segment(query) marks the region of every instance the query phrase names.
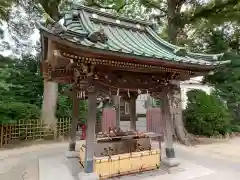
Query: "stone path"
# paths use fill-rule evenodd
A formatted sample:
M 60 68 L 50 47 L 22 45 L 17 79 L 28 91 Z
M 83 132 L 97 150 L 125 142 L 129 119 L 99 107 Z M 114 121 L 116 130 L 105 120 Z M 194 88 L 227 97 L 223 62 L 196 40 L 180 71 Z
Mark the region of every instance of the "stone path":
M 3 180 L 38 180 L 38 159 L 36 158 L 29 158 L 17 157 L 13 157 L 15 158 L 10 158 L 2 160 L 0 160 L 0 179 Z
M 44 157 L 51 156 L 57 154 L 61 154 L 65 151 L 67 143 L 57 143 L 55 144 L 54 144 L 35 145 L 31 147 L 20 148 L 16 149 L 0 151 L 0 180 L 38 180 L 39 174 L 39 158 Z
M 239 174 L 240 170 L 240 161 L 236 162 L 229 160 L 218 158 L 212 157 L 205 154 L 202 149 L 202 155 L 199 150 L 195 150 L 192 148 L 187 148 L 177 144 L 176 148 L 177 152 L 177 156 L 183 158 L 181 167 L 185 169 L 182 173 L 175 175 L 164 174 L 157 172 L 153 172 L 149 174 L 144 174 L 138 175 L 134 177 L 126 177 L 121 179 L 126 180 L 134 180 L 138 179 L 147 180 L 154 180 L 161 177 L 162 180 L 180 180 L 175 178 L 178 177 L 185 177 L 181 180 L 189 180 L 195 178 L 194 180 L 210 180 L 206 178 L 222 176 L 233 177 L 227 180 L 235 180 L 234 178 Z M 50 146 L 48 144 L 44 145 L 36 145 L 31 147 L 18 149 L 9 150 L 9 154 L 7 151 L 0 151 L 0 180 L 38 180 L 39 173 L 38 172 L 38 160 L 43 158 L 48 159 L 53 158 L 53 154 L 57 157 L 63 156 L 67 148 L 67 143 L 57 143 Z M 157 173 L 161 175 L 160 177 L 157 177 Z M 232 176 L 228 176 L 229 173 Z M 238 177 L 236 180 L 238 180 L 239 176 Z

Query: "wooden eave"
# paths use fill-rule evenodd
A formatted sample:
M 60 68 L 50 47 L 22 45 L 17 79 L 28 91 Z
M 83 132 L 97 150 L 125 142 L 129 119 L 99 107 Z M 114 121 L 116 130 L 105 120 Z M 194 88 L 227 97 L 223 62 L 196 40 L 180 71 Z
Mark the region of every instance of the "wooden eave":
M 45 42 L 43 45 L 44 45 L 43 50 L 44 48 L 43 55 L 45 59 L 46 57 L 46 52 L 47 48 L 46 39 L 50 39 L 52 41 L 57 44 L 58 48 L 66 51 L 66 52 L 85 57 L 104 59 L 115 60 L 121 62 L 126 62 L 142 64 L 147 65 L 159 66 L 169 68 L 182 70 L 191 71 L 195 73 L 197 73 L 196 76 L 203 75 L 216 68 L 216 66 L 212 65 L 203 65 L 181 62 L 171 61 L 167 61 L 163 59 L 149 58 L 145 58 L 145 57 L 128 54 L 121 53 L 117 52 L 113 52 L 92 47 L 91 48 L 78 44 L 72 42 L 64 39 L 59 36 L 45 30 L 41 29 L 40 28 L 40 32 L 42 36 L 42 43 Z

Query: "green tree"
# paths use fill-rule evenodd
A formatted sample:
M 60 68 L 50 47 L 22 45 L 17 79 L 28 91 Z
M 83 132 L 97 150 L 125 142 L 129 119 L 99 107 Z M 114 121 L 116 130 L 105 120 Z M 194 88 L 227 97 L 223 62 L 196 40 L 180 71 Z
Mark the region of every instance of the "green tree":
M 0 69 L 0 117 L 1 115 L 0 121 L 3 123 L 15 122 L 21 119 L 34 119 L 39 118 L 40 108 L 39 108 L 41 100 L 37 100 L 41 95 L 41 81 L 39 81 L 41 78 L 37 72 L 37 68 L 33 66 L 34 60 L 30 57 L 25 57 L 20 61 L 16 59 L 12 59 L 3 57 L 0 57 L 1 64 Z
M 0 106 L 1 122 L 9 123 L 10 122 L 15 122 L 20 119 L 34 119 L 39 118 L 42 103 L 43 91 L 43 82 L 42 77 L 39 71 L 39 65 L 36 57 L 32 56 L 25 56 L 21 59 L 13 59 L 6 57 L 0 56 L 0 95 Z M 65 96 L 59 95 L 57 106 L 57 117 L 70 117 L 72 114 L 72 103 L 69 97 Z M 86 111 L 86 108 L 82 107 L 80 109 L 80 116 L 85 114 L 81 111 Z M 65 87 L 59 86 L 60 92 Z
M 218 95 L 225 101 L 229 109 L 235 120 L 239 120 L 240 118 L 239 107 L 240 109 L 240 93 L 239 89 L 240 85 L 240 66 L 239 61 L 240 57 L 237 53 L 238 45 L 236 35 L 237 37 L 237 27 L 230 28 L 234 31 L 230 32 L 225 30 L 228 28 L 224 26 L 221 27 L 217 26 L 208 27 L 210 26 L 206 26 L 199 29 L 196 33 L 194 39 L 200 39 L 201 41 L 192 45 L 192 49 L 199 49 L 206 52 L 211 53 L 217 53 L 226 52 L 221 60 L 231 60 L 231 63 L 226 65 L 222 66 L 214 71 L 215 72 L 204 77 L 203 82 L 204 83 L 214 87 Z
M 185 125 L 188 131 L 193 134 L 198 135 L 202 135 L 211 136 L 221 134 L 223 135 L 229 132 L 230 124 L 232 119 L 226 107 L 220 99 L 213 94 L 209 95 L 207 95 L 204 91 L 198 90 L 192 90 L 187 93 L 188 101 L 186 110 L 184 112 L 184 117 Z

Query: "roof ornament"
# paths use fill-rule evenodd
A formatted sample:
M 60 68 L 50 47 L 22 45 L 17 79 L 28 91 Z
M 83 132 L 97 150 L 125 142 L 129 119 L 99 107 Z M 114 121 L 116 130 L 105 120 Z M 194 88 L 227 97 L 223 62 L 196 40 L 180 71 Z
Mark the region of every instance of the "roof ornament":
M 119 87 L 117 90 L 117 96 L 119 96 Z
M 63 35 L 67 30 L 67 28 L 63 25 L 58 22 L 55 22 L 52 27 L 51 29 L 53 33 L 59 35 Z
M 138 24 L 135 26 L 139 29 L 142 27 L 140 26 L 142 25 Z
M 214 75 L 214 71 L 211 71 L 207 74 L 210 75 Z
M 174 50 L 174 53 L 179 56 L 186 56 L 187 54 L 187 52 L 185 48 L 183 47 L 178 47 L 178 48 Z
M 87 38 L 89 40 L 94 43 L 100 42 L 101 43 L 106 43 L 108 41 L 108 37 L 106 35 L 104 31 L 104 28 L 103 27 L 99 27 L 101 28 L 97 31 L 95 31 L 89 34 Z
M 98 15 L 94 13 L 92 15 L 93 18 L 98 18 Z
M 75 10 L 74 12 L 73 10 L 72 17 L 73 22 L 74 21 L 78 21 L 79 19 L 79 12 Z
M 214 55 L 213 58 L 213 60 L 218 60 L 220 58 L 216 55 Z
M 141 90 L 139 88 L 138 90 L 138 95 L 140 95 L 141 94 Z

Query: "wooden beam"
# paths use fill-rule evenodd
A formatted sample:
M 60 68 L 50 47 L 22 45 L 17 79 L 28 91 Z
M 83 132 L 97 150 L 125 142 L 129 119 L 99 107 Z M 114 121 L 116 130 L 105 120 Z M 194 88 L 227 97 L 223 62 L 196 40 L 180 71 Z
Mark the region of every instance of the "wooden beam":
M 87 173 L 93 173 L 94 163 L 94 156 L 96 137 L 95 133 L 96 117 L 97 104 L 96 101 L 96 91 L 93 89 L 92 91 L 88 92 L 89 96 L 88 101 L 88 110 L 87 129 L 86 144 L 85 159 L 84 172 Z
M 70 141 L 69 144 L 69 151 L 75 151 L 76 149 L 76 134 L 77 126 L 79 115 L 79 99 L 77 97 L 76 92 L 73 96 L 73 111 L 71 125 Z

